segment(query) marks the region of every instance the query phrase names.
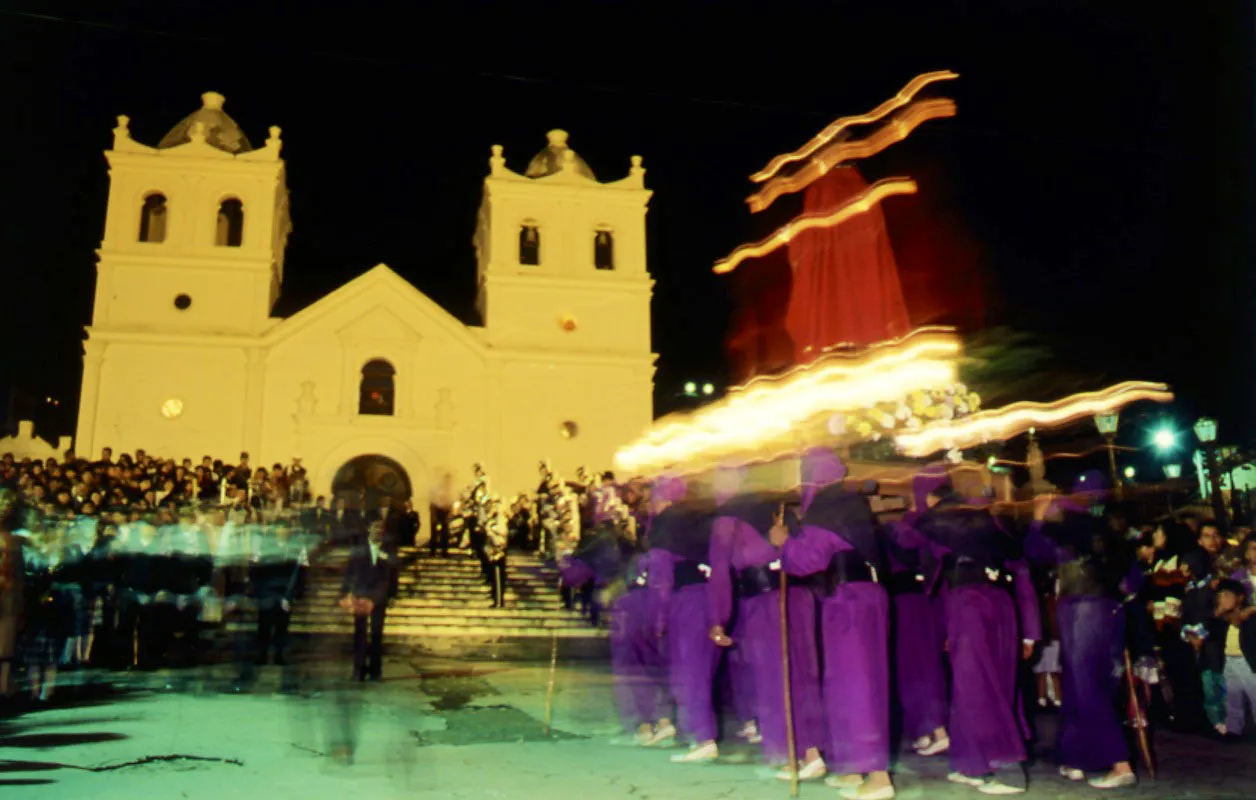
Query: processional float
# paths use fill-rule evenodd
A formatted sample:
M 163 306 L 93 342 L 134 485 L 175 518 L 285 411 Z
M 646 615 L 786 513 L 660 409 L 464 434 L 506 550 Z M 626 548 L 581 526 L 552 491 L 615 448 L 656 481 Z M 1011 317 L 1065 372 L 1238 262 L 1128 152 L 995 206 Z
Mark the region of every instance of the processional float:
M 746 468 L 746 490 L 779 493 L 799 488 L 801 457 L 808 449 L 822 445 L 840 450 L 849 469 L 846 481 L 872 495 L 874 510 L 887 510 L 886 498 L 909 496 L 912 478 L 924 470 L 947 470 L 958 490 L 971 497 L 994 487 L 988 465 L 964 460 L 963 451 L 1041 430 L 1057 428 L 1141 401 L 1169 402 L 1174 398 L 1165 384 L 1132 381 L 1050 402 L 1018 401 L 1002 408 L 982 409 L 980 396 L 958 381 L 963 344 L 955 329 L 942 327 L 911 328 L 880 205 L 885 199 L 918 192 L 914 179 L 893 176 L 868 185 L 850 165 L 901 141 L 924 122 L 955 116 L 955 102 L 945 98 L 915 99 L 924 88 L 959 76 L 943 70 L 918 76 L 896 95 L 867 114 L 837 119 L 795 152 L 779 155 L 750 179 L 761 186 L 746 199 L 752 212 L 759 213 L 784 196 L 804 192 L 803 212 L 765 238 L 736 248 L 712 267 L 715 274 L 729 274 L 747 261 L 787 252 L 793 281 L 785 323 L 795 348 L 792 368 L 757 375 L 697 411 L 666 416 L 615 455 L 619 472 L 648 479 L 665 473 L 685 476 L 693 492 L 711 494 L 716 468 L 730 464 Z M 892 459 L 861 461 L 850 456 L 855 448 L 880 441 L 893 444 Z M 1143 714 L 1130 685 L 1142 755 L 1153 770 Z M 865 139 L 852 138 L 851 128 L 885 122 Z M 788 662 L 783 668 L 786 711 L 791 709 Z M 792 794 L 797 797 L 796 762 L 791 738 Z M 782 583 L 782 620 L 787 594 Z
M 883 496 L 907 496 L 912 476 L 938 460 L 962 483 L 994 489 L 994 477 L 984 463 L 965 462 L 963 451 L 1058 427 L 1142 401 L 1169 402 L 1173 397 L 1165 384 L 1132 381 L 1050 402 L 1021 401 L 1001 408 L 982 409 L 980 396 L 959 381 L 962 342 L 955 329 L 944 327 L 911 328 L 880 205 L 887 198 L 917 192 L 917 183 L 909 177 L 889 177 L 867 185 L 850 164 L 899 143 L 923 123 L 956 115 L 955 102 L 944 98 L 916 99 L 924 88 L 959 76 L 944 70 L 918 76 L 893 97 L 866 114 L 837 119 L 796 151 L 778 156 L 750 179 L 760 187 L 745 200 L 756 214 L 784 196 L 803 192 L 803 212 L 765 238 L 736 248 L 712 267 L 715 274 L 729 274 L 750 260 L 787 254 L 793 278 L 786 324 L 794 346 L 793 367 L 773 374 L 758 374 L 697 411 L 664 416 L 615 456 L 620 473 L 648 478 L 664 473 L 684 475 L 692 486 L 709 491 L 716 466 L 734 464 L 748 467 L 749 486 L 769 492 L 797 488 L 801 453 L 814 446 L 830 446 L 842 452 L 850 469 L 847 482 L 855 486 L 875 482 Z M 892 444 L 894 456 L 889 460 L 861 461 L 851 453 L 870 443 Z M 882 123 L 865 138 L 853 138 L 852 128 Z

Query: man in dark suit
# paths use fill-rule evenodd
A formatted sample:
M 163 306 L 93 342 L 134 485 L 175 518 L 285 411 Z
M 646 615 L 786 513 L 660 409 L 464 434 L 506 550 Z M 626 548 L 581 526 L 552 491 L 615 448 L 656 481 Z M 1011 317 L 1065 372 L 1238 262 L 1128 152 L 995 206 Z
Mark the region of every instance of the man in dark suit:
M 367 544 L 355 548 L 351 554 L 342 586 L 342 606 L 350 610 L 355 616 L 354 645 L 354 678 L 359 681 L 367 679 L 379 680 L 382 672 L 382 638 L 386 609 L 394 591 L 396 563 L 383 546 L 383 522 L 375 521 L 369 526 Z M 370 630 L 368 643 L 368 617 Z
M 399 515 L 400 544 L 404 547 L 413 548 L 416 544 L 417 536 L 421 521 L 418 511 L 414 507 L 412 501 L 408 500 L 404 503 L 402 511 Z
M 337 495 L 333 500 L 329 525 L 331 532 L 331 540 L 334 545 L 356 547 L 363 544 L 361 534 L 364 524 L 360 509 L 347 508 L 343 497 Z
M 300 518 L 301 526 L 307 534 L 315 536 L 320 542 L 327 540 L 331 532 L 332 512 L 327 509 L 325 496 L 318 496 L 314 506 L 300 511 Z

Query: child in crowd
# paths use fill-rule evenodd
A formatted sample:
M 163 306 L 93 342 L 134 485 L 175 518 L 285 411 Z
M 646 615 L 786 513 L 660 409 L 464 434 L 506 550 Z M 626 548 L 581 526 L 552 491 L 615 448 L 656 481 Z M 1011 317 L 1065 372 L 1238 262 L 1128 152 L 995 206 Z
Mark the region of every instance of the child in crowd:
M 1227 716 L 1223 732 L 1233 735 L 1241 735 L 1245 727 L 1245 706 L 1256 717 L 1256 606 L 1248 604 L 1247 592 L 1243 584 L 1231 579 L 1219 581 L 1216 591 L 1216 605 L 1215 618 L 1225 625 L 1218 633 L 1224 637 L 1225 667 L 1224 671 L 1227 696 Z

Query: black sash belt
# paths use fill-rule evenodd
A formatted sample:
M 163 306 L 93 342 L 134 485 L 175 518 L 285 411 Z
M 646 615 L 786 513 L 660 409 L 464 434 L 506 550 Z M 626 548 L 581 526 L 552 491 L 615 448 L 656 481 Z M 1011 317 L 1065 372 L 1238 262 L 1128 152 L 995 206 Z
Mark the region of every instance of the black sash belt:
M 947 560 L 945 572 L 949 587 L 956 588 L 973 585 L 991 585 L 1005 589 L 1010 589 L 1013 579 L 1013 575 L 1001 566 L 993 566 L 970 560 L 955 561 Z
M 913 571 L 908 570 L 892 573 L 885 582 L 887 591 L 893 595 L 916 594 L 924 594 L 926 586 L 924 577 Z
M 674 566 L 674 576 L 673 587 L 678 589 L 686 586 L 707 583 L 710 568 L 696 561 L 687 560 L 677 562 Z
M 1103 597 L 1108 596 L 1098 566 L 1088 559 L 1079 559 L 1061 564 L 1059 568 L 1058 597 Z
M 751 598 L 769 592 L 779 590 L 780 586 L 780 568 L 769 565 L 743 568 L 736 576 L 736 583 L 739 596 L 744 599 Z M 787 576 L 787 586 L 809 588 L 815 586 L 815 581 L 809 577 Z
M 866 583 L 878 581 L 878 576 L 872 566 L 858 553 L 854 551 L 844 551 L 834 555 L 824 575 L 824 589 L 826 594 L 832 595 L 840 585 L 851 583 Z

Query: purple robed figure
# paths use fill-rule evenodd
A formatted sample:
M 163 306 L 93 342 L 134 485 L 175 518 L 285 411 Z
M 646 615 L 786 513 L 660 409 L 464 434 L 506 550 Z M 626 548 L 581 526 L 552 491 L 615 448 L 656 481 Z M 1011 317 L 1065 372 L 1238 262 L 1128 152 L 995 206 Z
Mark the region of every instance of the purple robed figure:
M 779 552 L 765 537 L 775 521 L 773 505 L 753 497 L 732 498 L 740 481 L 739 470 L 723 470 L 717 481 L 717 502 L 721 505 L 713 525 L 709 557 L 711 576 L 708 586 L 709 626 L 724 629 L 735 615 L 738 625 L 732 648 L 749 664 L 753 677 L 755 711 L 766 761 L 782 765 L 788 761 L 782 673 Z M 788 586 L 788 627 L 793 723 L 797 755 L 825 746 L 818 648 L 815 635 L 815 597 L 808 586 Z
M 1041 636 L 1036 594 L 1026 566 L 1016 550 L 1015 542 L 1003 531 L 988 510 L 965 503 L 953 493 L 919 516 L 912 527 L 932 543 L 936 553 L 943 556 L 945 579 L 943 585 L 946 633 L 952 678 L 949 727 L 951 771 L 976 781 L 1004 767 L 1018 764 L 1026 759 L 1025 741 L 1030 734 L 1017 690 L 1017 665 L 1026 641 L 1037 641 Z
M 882 560 L 877 554 L 875 519 L 865 498 L 845 491 L 840 484 L 846 469 L 831 451 L 813 448 L 803 459 L 802 528 L 783 543 L 780 564 L 788 574 L 798 576 L 827 574 L 832 587 L 821 603 L 821 626 L 824 655 L 823 695 L 828 721 L 829 747 L 826 756 L 830 768 L 841 775 L 887 772 L 890 758 L 890 696 L 888 660 L 889 598 L 884 588 L 876 581 Z
M 710 567 L 704 562 L 709 548 L 710 519 L 705 515 L 673 505 L 662 511 L 651 523 L 650 538 L 648 590 L 653 596 L 656 635 L 667 635 L 670 688 L 677 706 L 677 722 L 680 729 L 695 744 L 714 742 L 719 734 L 714 704 L 714 681 L 721 650 L 709 637 L 706 579 Z M 654 496 L 672 503 L 684 496 L 685 488 L 678 478 L 656 481 Z
M 1062 697 L 1055 755 L 1060 766 L 1073 770 L 1091 771 L 1106 770 L 1131 758 L 1117 704 L 1124 659 L 1125 633 L 1124 610 L 1115 587 L 1126 571 L 1114 564 L 1113 553 L 1094 552 L 1110 535 L 1103 521 L 1079 510 L 1065 514 L 1062 523 L 1045 523 L 1037 518 L 1031 525 L 1025 541 L 1026 556 L 1034 563 L 1059 569 L 1057 616 L 1060 634 L 1061 678 Z
M 931 738 L 938 730 L 947 727 L 946 684 L 943 650 L 944 635 L 940 635 L 941 620 L 937 619 L 935 597 L 931 590 L 936 582 L 937 560 L 933 558 L 927 541 L 911 530 L 912 514 L 890 529 L 891 596 L 893 620 L 893 643 L 895 687 L 902 710 L 903 734 L 914 742 Z
M 666 687 L 666 666 L 663 640 L 657 634 L 658 611 L 654 607 L 657 597 L 646 589 L 651 568 L 650 554 L 638 555 L 630 564 L 626 576 L 627 590 L 615 603 L 610 641 L 613 678 L 621 716 L 627 729 L 635 729 L 669 717 Z

